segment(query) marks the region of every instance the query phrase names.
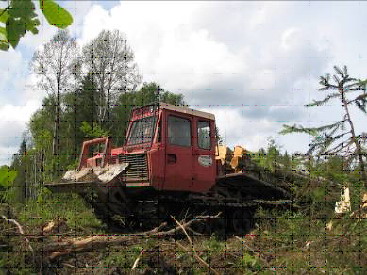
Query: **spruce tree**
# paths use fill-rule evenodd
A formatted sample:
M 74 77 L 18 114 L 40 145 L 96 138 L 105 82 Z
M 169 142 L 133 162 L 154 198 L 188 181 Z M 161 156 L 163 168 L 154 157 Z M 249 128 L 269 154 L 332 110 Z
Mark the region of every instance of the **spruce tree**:
M 320 77 L 320 91 L 330 91 L 323 100 L 315 100 L 305 107 L 322 106 L 332 100 L 338 100 L 342 109 L 343 115 L 336 121 L 330 124 L 314 127 L 304 127 L 301 125 L 283 125 L 283 130 L 279 133 L 283 134 L 296 133 L 304 133 L 309 134 L 312 138 L 309 149 L 309 154 L 315 154 L 319 156 L 324 155 L 333 155 L 343 156 L 345 163 L 345 167 L 358 167 L 360 174 L 365 186 L 367 187 L 366 163 L 366 151 L 365 146 L 366 138 L 364 133 L 357 134 L 354 121 L 351 115 L 351 110 L 353 105 L 359 108 L 363 113 L 367 114 L 366 106 L 367 100 L 367 96 L 364 82 L 349 75 L 345 65 L 342 69 L 334 65 L 335 74 L 331 75 L 329 74 Z

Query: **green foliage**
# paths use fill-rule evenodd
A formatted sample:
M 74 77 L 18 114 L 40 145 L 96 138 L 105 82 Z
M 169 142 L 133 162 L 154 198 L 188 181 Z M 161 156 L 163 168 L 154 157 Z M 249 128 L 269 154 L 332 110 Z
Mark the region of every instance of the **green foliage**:
M 60 31 L 49 42 L 45 43 L 43 51 L 39 51 L 33 56 L 32 67 L 37 74 L 44 77 L 40 82 L 40 88 L 48 92 L 48 96 L 43 99 L 42 108 L 33 114 L 29 124 L 29 142 L 32 149 L 28 151 L 27 156 L 22 153 L 14 161 L 17 171 L 28 171 L 22 175 L 23 182 L 30 182 L 38 184 L 55 180 L 65 171 L 76 166 L 83 141 L 87 138 L 94 138 L 104 136 L 110 136 L 115 146 L 120 146 L 124 143 L 126 129 L 128 125 L 131 110 L 135 107 L 158 102 L 163 102 L 180 105 L 184 104 L 182 95 L 169 92 L 159 88 L 157 83 L 144 83 L 140 90 L 127 92 L 120 87 L 127 84 L 122 81 L 123 71 L 116 72 L 113 77 L 118 77 L 118 82 L 114 82 L 113 78 L 110 79 L 114 86 L 104 86 L 105 82 L 101 83 L 99 71 L 93 66 L 94 54 L 86 60 L 82 59 L 84 64 L 77 64 L 86 66 L 92 70 L 83 77 L 76 77 L 77 87 L 68 85 L 68 80 L 73 76 L 71 71 L 75 68 L 74 63 L 63 59 L 62 52 L 53 49 L 63 46 L 67 49 L 77 48 L 76 42 L 68 37 L 66 31 Z M 125 37 L 117 31 L 102 31 L 101 36 L 109 39 L 109 43 L 100 43 L 98 48 L 90 43 L 83 50 L 88 53 L 91 48 L 97 50 L 101 57 L 105 58 L 106 49 L 112 50 L 112 47 L 121 47 L 114 50 L 119 53 L 124 53 L 125 41 L 115 39 Z M 48 81 L 50 72 L 56 77 L 59 72 L 54 69 L 59 66 L 50 60 L 50 54 L 57 55 L 66 67 L 62 69 L 63 74 L 61 78 L 65 80 L 57 83 Z M 133 53 L 129 48 L 128 52 L 130 63 L 126 63 L 120 54 L 117 61 L 120 66 L 133 64 Z M 112 67 L 111 59 L 103 59 Z M 105 77 L 111 77 L 107 68 Z M 131 67 L 130 76 L 135 75 Z M 20 188 L 29 188 L 24 186 L 19 182 Z M 110 102 L 105 94 L 111 95 Z M 113 96 L 106 91 L 110 89 Z
M 290 155 L 286 152 L 282 153 L 279 145 L 277 145 L 273 139 L 269 139 L 268 145 L 266 149 L 260 149 L 258 153 L 252 154 L 252 160 L 258 165 L 266 170 L 276 174 L 280 178 L 287 174 L 288 179 L 292 179 L 294 172 L 298 174 L 294 183 L 289 187 L 294 195 L 295 204 L 301 206 L 300 210 L 305 214 L 322 218 L 333 216 L 336 201 L 340 200 L 340 194 L 344 185 L 348 182 L 352 188 L 353 202 L 354 208 L 359 206 L 357 193 L 363 192 L 361 188 L 360 178 L 358 171 L 350 170 L 343 157 L 330 155 L 318 158 L 310 155 Z
M 35 6 L 33 2 L 29 0 L 28 1 L 20 0 L 12 0 L 8 12 L 8 18 L 6 24 L 6 28 L 7 38 L 10 45 L 14 48 L 18 45 L 20 38 L 24 36 L 28 30 L 29 31 L 34 34 L 38 33 L 37 27 L 41 24 L 35 12 Z
M 354 122 L 351 117 L 351 108 L 353 104 L 363 112 L 367 113 L 366 107 L 367 107 L 366 81 L 356 79 L 349 76 L 346 65 L 342 68 L 334 66 L 335 73 L 332 81 L 329 73 L 320 77 L 320 90 L 329 92 L 324 99 L 315 101 L 305 106 L 308 107 L 321 106 L 333 99 L 337 99 L 342 107 L 343 115 L 341 118 L 333 123 L 316 127 L 304 127 L 301 125 L 284 125 L 279 134 L 304 133 L 312 137 L 308 153 L 311 154 L 315 153 L 319 156 L 324 155 L 337 155 L 344 156 L 346 164 L 350 169 L 355 169 L 357 165 L 361 172 L 362 178 L 365 182 L 367 179 L 365 168 L 365 156 L 362 155 L 365 150 L 362 140 L 356 131 L 354 126 Z M 360 92 L 354 98 L 356 91 Z
M 301 164 L 299 159 L 296 155 L 290 156 L 286 151 L 283 155 L 281 152 L 281 147 L 277 144 L 273 138 L 269 138 L 268 141 L 267 148 L 265 149 L 261 148 L 258 152 L 252 155 L 252 160 L 257 163 L 261 167 L 273 172 L 276 170 L 281 168 L 286 171 L 291 171 L 298 168 L 297 167 Z
M 241 266 L 244 267 L 248 268 L 253 271 L 257 271 L 261 270 L 261 264 L 259 258 L 249 253 L 244 252 L 241 258 L 240 263 Z
M 123 270 L 129 269 L 133 266 L 135 261 L 140 254 L 143 249 L 143 247 L 139 245 L 134 245 L 136 246 L 128 247 L 127 249 L 116 251 L 109 251 L 106 254 L 103 258 L 103 268 L 119 268 Z M 139 263 L 139 268 L 141 268 L 143 264 Z
M 266 254 L 268 250 L 272 258 L 267 267 L 276 266 L 282 266 L 288 273 L 309 273 L 310 269 L 320 273 L 353 274 L 357 271 L 364 275 L 367 261 L 366 255 L 362 251 L 367 250 L 367 238 L 362 237 L 367 229 L 367 223 L 362 219 L 351 218 L 349 214 L 342 217 L 331 217 L 327 219 L 320 219 L 316 217 L 312 217 L 299 213 L 287 212 L 283 213 L 267 210 L 261 210 L 257 214 L 259 228 L 253 233 L 257 235 L 256 243 L 261 249 L 261 253 Z M 324 227 L 331 221 L 332 227 L 328 230 Z
M 328 130 L 332 130 L 333 133 L 337 131 L 342 125 L 343 121 L 339 121 L 337 122 L 329 124 L 318 127 L 316 127 L 306 128 L 302 126 L 295 126 L 297 125 L 292 126 L 284 125 L 284 129 L 279 133 L 284 135 L 286 134 L 293 133 L 304 133 L 309 134 L 309 135 L 318 137 L 317 135 L 322 132 L 324 132 Z
M 7 36 L 7 32 L 5 27 L 2 27 L 0 24 L 0 50 L 6 50 L 9 48 Z M 7 10 L 1 9 L 0 10 L 0 23 L 6 23 L 8 19 L 9 15 Z
M 210 262 L 216 254 L 218 254 L 223 253 L 223 252 L 225 249 L 225 243 L 217 238 L 215 235 L 213 235 L 209 237 L 209 239 L 204 240 L 201 244 L 202 248 L 201 249 L 199 249 L 203 251 L 203 255 L 201 256 L 205 261 Z
M 7 166 L 3 166 L 1 167 L 0 168 L 0 202 L 9 202 L 13 200 L 15 196 L 14 191 L 14 187 L 13 185 L 15 180 L 17 176 L 17 171 L 13 170 L 12 170 Z
M 86 137 L 93 138 L 108 136 L 108 131 L 103 130 L 100 125 L 96 124 L 98 123 L 93 122 L 92 125 L 87 122 L 83 121 L 81 125 L 80 130 L 84 133 Z
M 73 76 L 71 71 L 75 68 L 74 63 L 64 59 L 62 52 L 55 50 L 63 45 L 65 49 L 74 50 L 77 46 L 74 40 L 70 39 L 65 31 L 60 31 L 49 42 L 45 43 L 43 51 L 39 51 L 33 56 L 32 67 L 37 74 L 45 77 L 40 80 L 40 88 L 48 92 L 48 96 L 44 98 L 41 109 L 34 113 L 29 123 L 29 139 L 32 150 L 28 150 L 28 155 L 21 154 L 14 162 L 18 171 L 27 171 L 26 175 L 22 174 L 23 182 L 49 182 L 59 177 L 63 171 L 76 166 L 83 141 L 87 138 L 94 138 L 104 136 L 110 136 L 115 146 L 120 146 L 124 143 L 126 129 L 128 125 L 131 110 L 135 107 L 158 102 L 163 102 L 180 105 L 184 104 L 182 95 L 169 92 L 159 88 L 157 83 L 144 83 L 140 90 L 127 92 L 120 87 L 125 84 L 122 80 L 121 72 L 114 74 L 113 77 L 119 77 L 119 82 L 115 82 L 111 77 L 111 81 L 116 84 L 112 87 L 108 86 L 113 96 L 110 102 L 106 97 L 107 91 L 100 81 L 98 68 L 92 66 L 94 56 L 88 59 L 92 64 L 83 59 L 84 64 L 78 64 L 78 66 L 89 64 L 90 72 L 82 77 L 76 77 L 77 88 L 73 90 L 74 86 L 67 86 L 70 84 L 67 80 Z M 121 47 L 115 51 L 123 54 L 125 45 L 124 41 L 114 41 L 118 38 L 124 38 L 123 33 L 104 31 L 100 35 L 109 39 L 109 43 L 102 43 L 98 49 L 100 56 L 105 57 L 105 49 L 112 49 L 111 47 Z M 50 55 L 57 55 L 65 66 L 62 70 L 62 81 L 54 83 L 59 71 L 55 71 L 59 66 L 50 60 Z M 129 49 L 129 63 L 124 62 L 122 54 L 117 61 L 122 67 L 133 62 L 133 52 Z M 95 45 L 88 44 L 83 51 L 88 53 Z M 105 59 L 107 63 L 112 66 L 111 59 Z M 50 72 L 54 77 L 48 82 Z M 110 77 L 107 69 L 105 77 Z M 21 181 L 18 186 L 22 186 Z
M 11 169 L 7 166 L 4 166 L 0 167 L 0 187 L 5 188 L 7 188 L 11 186 L 17 175 L 17 172 L 13 170 L 9 170 Z
M 217 237 L 213 235 L 209 237 L 209 239 L 203 241 L 202 245 L 204 249 L 208 250 L 209 251 L 214 253 L 218 252 L 222 252 L 225 248 L 225 243 L 217 238 Z
M 13 49 L 17 46 L 21 38 L 24 37 L 27 32 L 30 32 L 37 35 L 40 22 L 33 0 L 9 0 L 9 6 L 5 9 L 0 9 L 0 50 L 7 51 L 11 45 Z M 60 28 L 65 28 L 73 23 L 73 19 L 69 12 L 62 8 L 53 0 L 40 0 L 40 6 L 43 14 L 49 23 L 49 24 L 54 25 Z
M 322 100 L 313 100 L 313 102 L 306 105 L 306 107 L 319 106 L 321 106 L 328 102 L 332 99 L 337 98 L 340 96 L 340 93 L 333 93 L 328 95 Z
M 274 139 L 270 138 L 269 140 L 268 138 L 268 143 L 267 150 L 265 151 L 261 151 L 255 156 L 254 161 L 258 161 L 259 165 L 263 167 L 272 171 L 276 170 L 276 165 L 279 163 L 280 159 L 280 147 L 276 144 Z
M 19 214 L 19 219 L 21 223 L 31 227 L 38 227 L 49 221 L 59 218 L 66 219 L 67 226 L 73 229 L 73 231 L 87 233 L 101 233 L 103 229 L 101 222 L 95 217 L 92 209 L 76 194 L 53 194 L 47 188 L 42 188 L 40 193 L 36 200 L 29 200 L 24 206 L 19 205 L 17 210 Z
M 41 9 L 45 17 L 50 25 L 53 25 L 59 28 L 64 29 L 73 23 L 73 18 L 69 12 L 63 8 L 58 5 L 54 0 L 39 0 Z

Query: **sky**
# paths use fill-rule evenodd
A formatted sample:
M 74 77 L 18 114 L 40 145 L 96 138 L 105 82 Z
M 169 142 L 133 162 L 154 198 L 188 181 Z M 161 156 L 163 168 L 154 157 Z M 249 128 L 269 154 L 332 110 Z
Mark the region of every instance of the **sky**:
M 61 5 L 69 10 L 74 18 L 74 24 L 68 29 L 81 45 L 86 44 L 104 29 L 118 29 L 126 34 L 127 40 L 135 54 L 135 58 L 144 82 L 154 81 L 166 90 L 183 94 L 187 103 L 193 108 L 214 113 L 224 142 L 229 146 L 240 145 L 250 150 L 256 150 L 266 146 L 268 138 L 274 138 L 283 149 L 292 152 L 304 152 L 308 149 L 309 139 L 308 135 L 294 135 L 282 136 L 278 134 L 284 124 L 301 124 L 307 126 L 317 126 L 340 119 L 340 106 L 335 102 L 321 107 L 307 108 L 303 106 L 312 100 L 321 98 L 325 93 L 318 91 L 318 76 L 333 72 L 333 65 L 347 65 L 351 76 L 363 79 L 367 78 L 366 66 L 367 24 L 366 16 L 367 2 L 361 1 L 344 2 L 318 1 L 280 1 L 237 1 L 233 2 L 225 1 L 170 1 L 157 2 L 149 1 L 58 1 Z M 29 63 L 35 50 L 54 35 L 58 29 L 47 24 L 42 17 L 39 35 L 26 35 L 15 50 L 0 53 L 0 165 L 9 163 L 11 156 L 17 151 L 31 115 L 40 107 L 45 93 L 34 88 L 34 78 L 29 69 Z M 362 130 L 365 124 L 365 117 L 353 109 L 352 114 L 357 122 L 357 129 Z

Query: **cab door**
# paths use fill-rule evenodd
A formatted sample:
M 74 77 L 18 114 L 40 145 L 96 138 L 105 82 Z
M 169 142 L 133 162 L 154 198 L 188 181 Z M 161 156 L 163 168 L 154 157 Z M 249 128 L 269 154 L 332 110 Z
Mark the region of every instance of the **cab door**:
M 193 123 L 191 115 L 166 111 L 166 120 L 167 124 L 165 136 L 166 136 L 165 177 L 164 186 L 163 190 L 191 191 L 193 183 L 193 173 L 192 150 L 192 125 Z
M 196 117 L 194 123 L 194 134 L 193 159 L 193 176 L 194 182 L 192 191 L 200 192 L 204 192 L 209 190 L 215 183 L 216 172 L 215 155 L 215 126 L 213 121 L 198 117 Z

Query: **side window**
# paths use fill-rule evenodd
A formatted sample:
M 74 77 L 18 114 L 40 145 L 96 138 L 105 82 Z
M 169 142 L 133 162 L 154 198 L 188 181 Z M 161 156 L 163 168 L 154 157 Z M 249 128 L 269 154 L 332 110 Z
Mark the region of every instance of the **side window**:
M 169 116 L 168 119 L 168 140 L 170 144 L 182 146 L 191 146 L 191 124 L 190 120 L 176 117 L 174 116 Z
M 208 121 L 199 121 L 198 124 L 197 135 L 198 133 L 198 147 L 202 149 L 210 150 L 210 125 Z

